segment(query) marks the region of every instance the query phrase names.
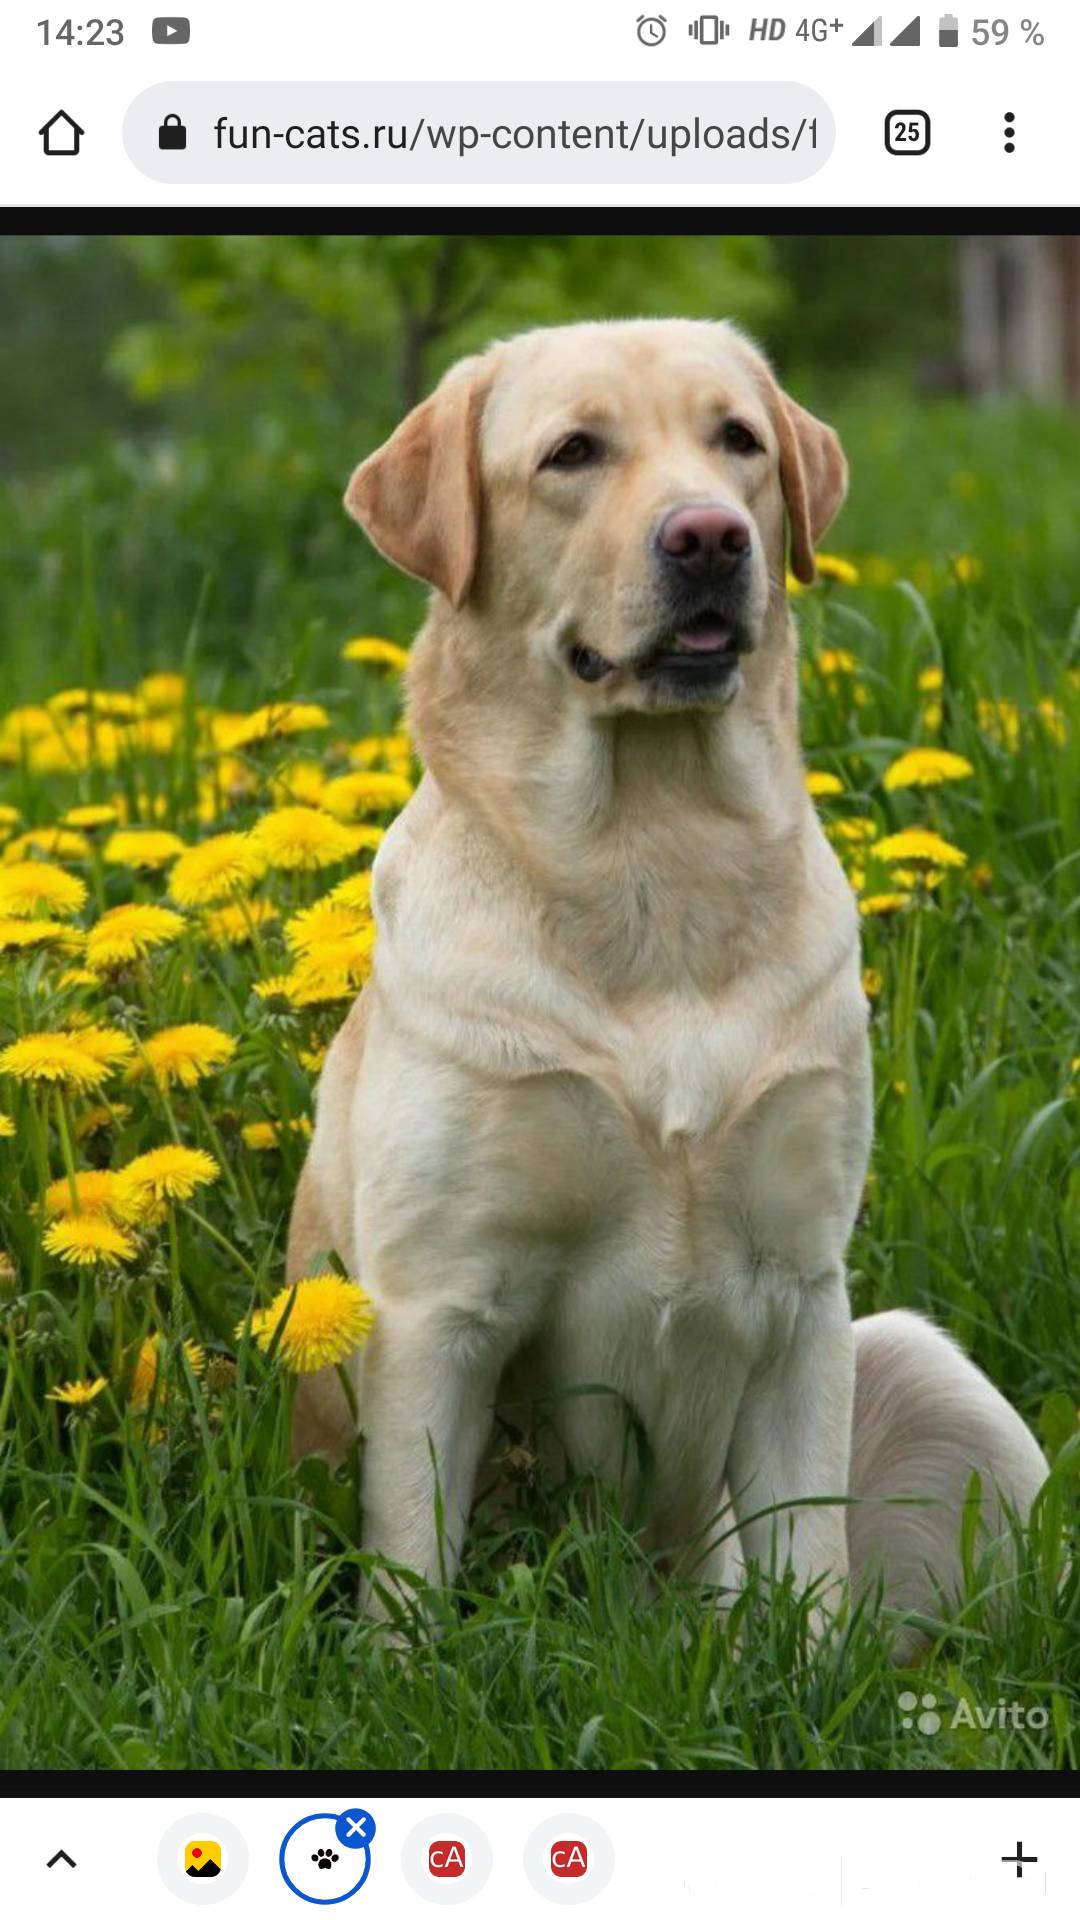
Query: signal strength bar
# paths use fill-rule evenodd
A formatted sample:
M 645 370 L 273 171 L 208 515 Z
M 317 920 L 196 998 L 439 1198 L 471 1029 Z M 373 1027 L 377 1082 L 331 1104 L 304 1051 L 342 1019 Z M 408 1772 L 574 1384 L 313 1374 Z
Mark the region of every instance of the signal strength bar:
M 917 15 L 906 28 L 891 41 L 891 46 L 921 46 L 921 17 Z
M 882 43 L 882 16 L 878 16 L 869 27 L 852 42 L 853 46 L 869 46 L 880 47 Z

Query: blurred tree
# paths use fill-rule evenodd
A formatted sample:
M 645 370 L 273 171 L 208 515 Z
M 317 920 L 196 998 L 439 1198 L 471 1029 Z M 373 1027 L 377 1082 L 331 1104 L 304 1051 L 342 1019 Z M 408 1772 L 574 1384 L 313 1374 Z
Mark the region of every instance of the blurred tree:
M 771 338 L 777 357 L 790 376 L 835 384 L 835 376 L 871 372 L 909 380 L 922 368 L 959 358 L 959 302 L 956 237 L 941 235 L 903 235 L 801 234 L 778 236 L 773 241 L 775 258 L 790 296 L 774 322 Z
M 321 399 L 339 415 L 350 404 L 381 427 L 414 404 L 450 360 L 501 333 L 531 325 L 622 314 L 734 315 L 751 327 L 766 325 L 781 309 L 785 298 L 768 240 L 755 237 L 507 235 L 141 237 L 122 243 L 129 259 L 166 303 L 166 317 L 122 330 L 111 361 L 134 395 L 143 400 L 197 394 L 197 409 L 231 406 L 244 387 L 257 387 L 264 407 L 316 407 Z

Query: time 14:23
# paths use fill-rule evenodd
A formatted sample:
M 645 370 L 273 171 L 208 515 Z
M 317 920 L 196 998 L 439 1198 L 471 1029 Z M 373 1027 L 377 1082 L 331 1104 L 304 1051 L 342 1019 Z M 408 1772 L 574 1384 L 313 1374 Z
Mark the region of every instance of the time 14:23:
M 119 45 L 123 42 L 124 34 L 123 21 L 116 19 L 108 20 L 92 19 L 79 23 L 68 18 L 56 24 L 44 19 L 37 23 L 42 32 L 44 44 L 59 43 L 68 45 L 89 46 Z

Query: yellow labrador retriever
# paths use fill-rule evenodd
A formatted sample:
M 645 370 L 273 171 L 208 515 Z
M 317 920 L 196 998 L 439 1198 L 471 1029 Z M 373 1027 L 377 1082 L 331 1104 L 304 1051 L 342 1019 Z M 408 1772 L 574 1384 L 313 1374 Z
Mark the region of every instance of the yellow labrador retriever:
M 971 1468 L 982 1472 L 990 1525 L 1002 1525 L 995 1488 L 1025 1512 L 1046 1468 L 1022 1421 L 941 1332 L 902 1312 L 851 1325 L 843 1260 L 863 1186 L 871 1129 L 871 1083 L 855 902 L 807 797 L 797 731 L 796 637 L 785 594 L 785 556 L 802 582 L 814 578 L 814 546 L 844 499 L 847 467 L 835 434 L 781 392 L 762 356 L 727 324 L 636 321 L 532 332 L 459 365 L 352 478 L 346 503 L 382 554 L 435 589 L 410 667 L 410 715 L 426 776 L 378 852 L 373 896 L 379 931 L 373 977 L 330 1050 L 291 1231 L 292 1277 L 334 1248 L 375 1299 L 379 1319 L 355 1381 L 364 1435 L 365 1546 L 434 1579 L 455 1568 L 498 1398 L 545 1397 L 571 1462 L 617 1480 L 627 1471 L 626 1405 L 643 1425 L 652 1455 L 650 1543 L 720 1584 L 719 1511 L 731 1496 L 744 1558 L 791 1564 L 798 1582 L 836 1586 L 854 1568 L 883 1570 L 891 1600 L 922 1607 L 957 1579 L 957 1519 Z M 338 1453 L 351 1435 L 345 1398 L 333 1373 L 307 1385 L 298 1404 L 296 1445 Z M 853 1493 L 857 1506 L 804 1504 Z M 438 1539 L 436 1483 L 447 1535 Z

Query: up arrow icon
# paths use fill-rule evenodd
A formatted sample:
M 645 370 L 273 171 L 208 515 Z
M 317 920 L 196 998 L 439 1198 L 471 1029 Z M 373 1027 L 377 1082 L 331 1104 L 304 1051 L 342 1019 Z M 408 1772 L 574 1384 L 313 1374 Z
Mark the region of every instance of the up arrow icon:
M 66 1851 L 61 1848 L 47 1863 L 48 1868 L 52 1868 L 60 1861 L 64 1861 L 71 1868 L 75 1868 L 76 1863 Z

